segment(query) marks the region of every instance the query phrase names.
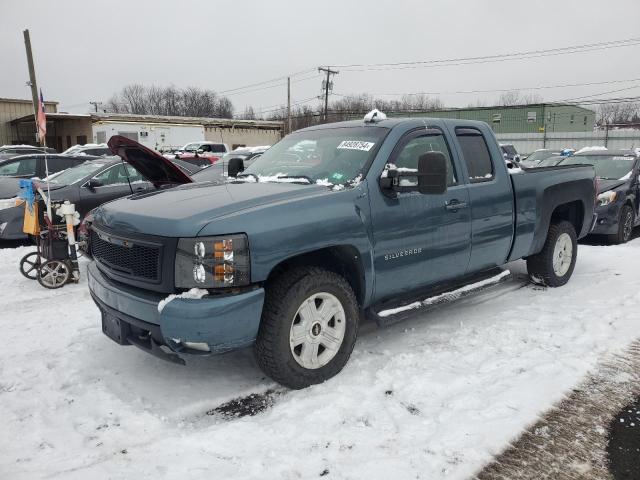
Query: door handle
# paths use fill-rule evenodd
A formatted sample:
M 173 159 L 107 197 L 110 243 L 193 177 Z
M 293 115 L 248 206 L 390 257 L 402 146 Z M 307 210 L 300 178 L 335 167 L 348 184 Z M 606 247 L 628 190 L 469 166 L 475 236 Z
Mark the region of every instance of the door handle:
M 449 211 L 450 211 L 454 212 L 468 207 L 468 204 L 465 202 L 460 202 L 460 201 L 456 199 L 452 199 L 451 201 L 447 202 L 445 202 L 445 208 Z

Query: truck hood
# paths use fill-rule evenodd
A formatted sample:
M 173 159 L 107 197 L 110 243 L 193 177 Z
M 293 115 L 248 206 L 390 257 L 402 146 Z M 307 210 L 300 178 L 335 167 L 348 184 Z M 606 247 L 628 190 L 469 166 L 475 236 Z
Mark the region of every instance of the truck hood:
M 331 193 L 326 186 L 285 183 L 239 183 L 217 184 L 206 182 L 180 186 L 172 189 L 139 194 L 104 204 L 94 211 L 95 223 L 121 232 L 138 233 L 170 237 L 194 237 L 208 224 L 218 218 L 263 206 L 311 196 L 321 196 Z
M 598 179 L 598 194 L 612 190 L 626 183 L 628 180 L 624 180 L 616 179 L 618 180 Z
M 192 183 L 193 180 L 168 159 L 156 152 L 128 138 L 117 135 L 110 138 L 108 145 L 110 149 L 114 154 L 119 156 L 125 161 L 130 164 L 157 188 L 166 185 L 170 185 Z

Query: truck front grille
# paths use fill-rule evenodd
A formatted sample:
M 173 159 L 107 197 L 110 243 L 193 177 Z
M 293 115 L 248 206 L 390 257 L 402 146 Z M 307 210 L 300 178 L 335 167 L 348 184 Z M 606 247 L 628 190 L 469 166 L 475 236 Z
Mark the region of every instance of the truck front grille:
M 161 272 L 161 248 L 157 246 L 143 245 L 134 240 L 129 240 L 121 238 L 112 238 L 106 235 L 101 235 L 92 229 L 91 234 L 91 252 L 95 260 L 121 275 L 134 277 L 138 279 L 156 282 L 160 280 Z

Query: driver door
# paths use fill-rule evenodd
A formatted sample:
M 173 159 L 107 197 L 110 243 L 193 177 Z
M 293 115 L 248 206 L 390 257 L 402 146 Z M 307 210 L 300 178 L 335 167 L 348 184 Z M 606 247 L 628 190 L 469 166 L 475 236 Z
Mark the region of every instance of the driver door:
M 419 288 L 465 275 L 471 252 L 471 221 L 468 188 L 462 179 L 461 170 L 455 163 L 444 135 L 439 129 L 420 129 L 406 134 L 392 152 L 389 162 L 399 169 L 417 169 L 419 156 L 430 151 L 441 151 L 448 160 L 448 187 L 444 193 L 425 195 L 415 191 L 395 193 L 395 199 L 389 192 L 371 195 L 374 245 L 375 287 L 375 299 L 382 300 L 413 291 Z M 369 188 L 381 188 L 373 183 Z M 411 177 L 404 177 L 405 181 L 411 181 Z

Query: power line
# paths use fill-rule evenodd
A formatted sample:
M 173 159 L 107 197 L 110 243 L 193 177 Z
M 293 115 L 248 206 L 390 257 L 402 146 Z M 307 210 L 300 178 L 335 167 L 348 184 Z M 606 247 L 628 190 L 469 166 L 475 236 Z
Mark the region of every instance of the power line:
M 567 102 L 578 100 L 595 97 L 602 95 L 605 95 L 633 89 L 640 87 L 640 85 L 632 85 L 634 86 L 614 90 L 603 92 L 596 94 L 584 96 L 570 98 L 562 101 Z
M 380 63 L 335 65 L 348 71 L 382 70 L 444 66 L 481 63 L 490 63 L 498 61 L 502 61 L 549 56 L 561 55 L 586 52 L 613 48 L 640 45 L 640 37 L 636 37 L 628 39 L 570 46 L 550 49 L 535 50 L 500 54 L 469 57 L 462 57 L 446 59 Z
M 230 93 L 223 96 L 229 97 L 230 96 L 246 94 L 264 90 L 276 88 L 286 86 L 286 76 L 285 81 L 275 84 L 253 89 L 235 92 Z M 292 83 L 296 83 L 312 79 L 316 79 L 321 75 L 315 74 L 316 75 L 306 77 L 299 79 L 290 81 Z M 223 92 L 216 92 L 218 94 L 222 96 Z
M 640 81 L 640 78 L 633 78 L 635 79 L 616 80 L 596 82 L 580 83 L 564 84 L 530 87 L 509 88 L 499 89 L 475 90 L 452 91 L 436 92 L 423 92 L 401 93 L 370 93 L 371 95 L 378 96 L 397 96 L 438 95 L 472 94 L 477 93 L 486 93 L 505 92 L 516 91 L 537 90 L 559 88 L 602 85 Z M 350 96 L 344 94 L 336 93 L 332 94 L 343 97 Z
M 239 87 L 234 88 L 220 91 L 216 92 L 219 94 L 225 94 L 254 87 L 272 83 L 285 80 L 288 76 L 291 77 L 297 76 L 315 71 L 315 68 L 310 68 L 298 72 L 264 81 L 246 85 Z

